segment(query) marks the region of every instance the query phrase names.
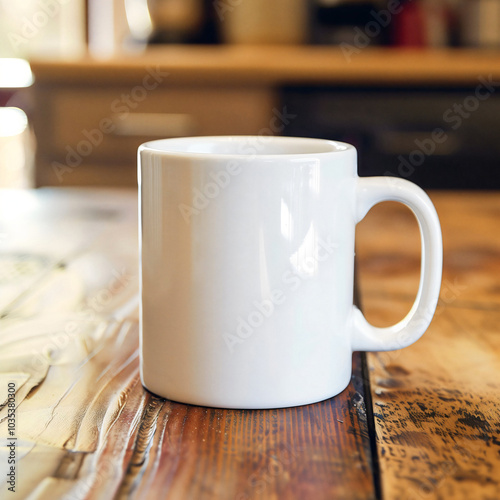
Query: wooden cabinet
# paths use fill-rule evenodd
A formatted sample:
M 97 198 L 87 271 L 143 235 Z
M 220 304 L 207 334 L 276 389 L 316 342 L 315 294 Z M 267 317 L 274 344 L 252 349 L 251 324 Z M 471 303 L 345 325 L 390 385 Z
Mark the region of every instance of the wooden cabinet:
M 161 138 L 198 135 L 257 134 L 269 128 L 276 102 L 272 89 L 256 85 L 226 84 L 170 83 L 167 76 L 155 86 L 153 78 L 145 80 L 143 75 L 135 79 L 125 78 L 123 82 L 102 80 L 41 82 L 35 86 L 35 131 L 37 139 L 36 185 L 107 185 L 130 186 L 137 183 L 136 167 L 137 149 L 142 142 Z
M 496 87 L 500 81 L 500 54 L 496 51 L 462 50 L 426 50 L 363 49 L 348 59 L 340 48 L 300 46 L 230 46 L 204 47 L 168 46 L 148 49 L 144 54 L 123 56 L 107 60 L 84 59 L 69 61 L 32 61 L 35 78 L 35 130 L 37 138 L 36 185 L 136 185 L 136 150 L 141 143 L 156 138 L 197 135 L 242 134 L 269 133 L 277 115 L 288 106 L 288 112 L 297 115 L 294 127 L 304 127 L 312 111 L 306 106 L 294 110 L 281 89 L 321 86 L 330 90 L 338 86 L 373 88 L 409 88 L 432 89 L 460 87 L 474 90 L 480 76 L 493 81 Z M 320 113 L 326 114 L 329 110 L 321 108 Z

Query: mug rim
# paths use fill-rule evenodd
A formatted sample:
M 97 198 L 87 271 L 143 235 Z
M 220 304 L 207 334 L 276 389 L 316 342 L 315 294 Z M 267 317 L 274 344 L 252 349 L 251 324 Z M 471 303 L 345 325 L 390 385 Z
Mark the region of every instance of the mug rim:
M 218 159 L 268 159 L 291 158 L 303 158 L 313 156 L 320 156 L 337 155 L 356 150 L 354 146 L 348 143 L 333 140 L 304 137 L 249 135 L 220 135 L 218 136 L 201 136 L 169 138 L 152 140 L 140 145 L 138 150 L 139 154 L 146 151 L 164 156 L 188 157 Z M 214 144 L 227 145 L 233 142 L 235 147 L 248 147 L 247 152 L 241 152 L 199 151 L 193 150 L 189 151 L 180 147 L 184 144 Z M 291 152 L 267 153 L 265 151 L 270 145 L 290 148 Z M 257 141 L 261 146 L 256 145 Z

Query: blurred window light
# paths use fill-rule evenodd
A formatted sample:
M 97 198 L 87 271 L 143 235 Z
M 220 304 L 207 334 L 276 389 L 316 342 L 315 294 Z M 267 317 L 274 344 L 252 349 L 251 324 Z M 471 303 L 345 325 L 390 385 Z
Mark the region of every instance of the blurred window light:
M 26 129 L 28 125 L 28 119 L 26 114 L 21 109 L 10 107 L 0 108 L 0 137 L 10 137 L 22 134 Z
M 29 87 L 33 82 L 33 75 L 28 61 L 16 58 L 0 58 L 0 88 L 18 88 Z
M 132 35 L 138 40 L 147 40 L 153 30 L 153 26 L 148 6 L 147 0 L 125 0 L 125 9 L 127 21 Z

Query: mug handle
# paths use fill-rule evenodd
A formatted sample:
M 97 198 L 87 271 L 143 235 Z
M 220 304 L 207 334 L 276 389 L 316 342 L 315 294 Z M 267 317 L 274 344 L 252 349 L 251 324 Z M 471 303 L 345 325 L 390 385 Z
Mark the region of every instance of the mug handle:
M 400 349 L 410 345 L 420 338 L 429 326 L 436 308 L 440 290 L 442 271 L 442 238 L 439 220 L 435 208 L 426 193 L 416 185 L 406 180 L 393 177 L 368 177 L 357 179 L 356 194 L 356 223 L 363 219 L 370 209 L 376 204 L 383 201 L 394 201 L 401 202 L 412 210 L 416 217 L 419 225 L 421 238 L 421 271 L 419 288 L 415 302 L 406 317 L 393 326 L 382 328 L 372 326 L 355 305 L 352 317 L 353 324 L 351 345 L 353 351 L 384 351 Z

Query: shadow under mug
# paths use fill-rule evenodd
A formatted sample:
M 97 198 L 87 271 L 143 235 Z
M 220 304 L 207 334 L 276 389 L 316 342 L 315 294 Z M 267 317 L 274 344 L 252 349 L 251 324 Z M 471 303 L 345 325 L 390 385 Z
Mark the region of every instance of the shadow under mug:
M 148 142 L 139 148 L 141 296 L 141 377 L 144 387 L 163 397 L 185 403 L 216 407 L 250 409 L 288 407 L 321 401 L 339 393 L 350 383 L 352 351 L 394 350 L 410 345 L 423 334 L 432 319 L 438 299 L 442 268 L 442 240 L 438 216 L 426 193 L 408 181 L 390 177 L 358 178 L 356 149 L 351 145 L 333 141 L 290 137 L 225 136 L 169 139 Z M 388 199 L 403 203 L 413 211 L 419 223 L 422 245 L 421 279 L 415 303 L 406 317 L 395 325 L 384 329 L 371 326 L 353 302 L 354 246 L 355 226 L 374 204 Z

